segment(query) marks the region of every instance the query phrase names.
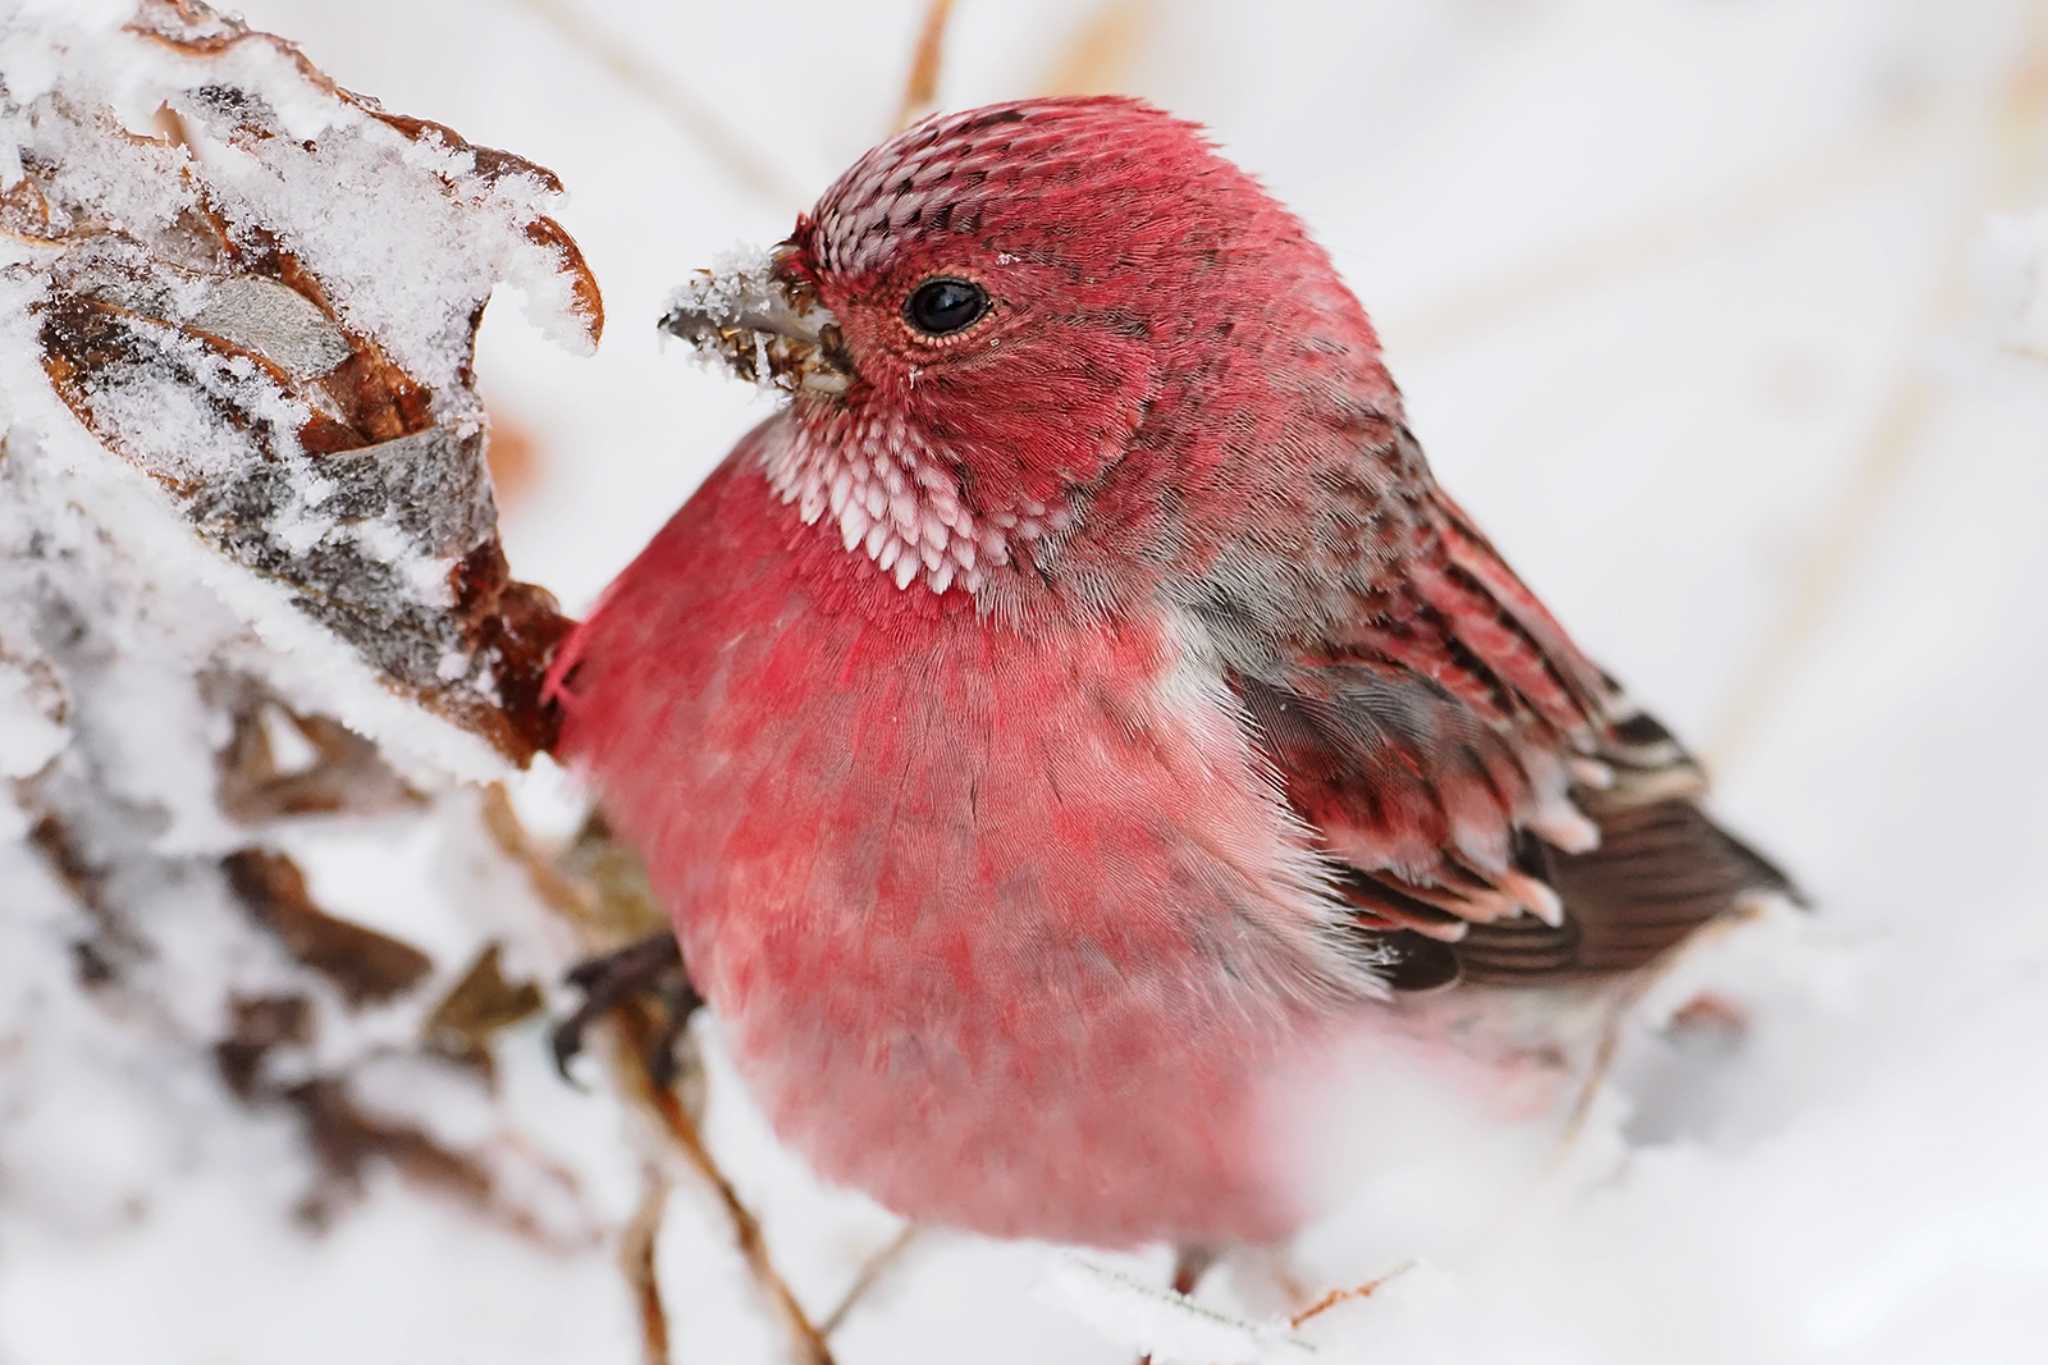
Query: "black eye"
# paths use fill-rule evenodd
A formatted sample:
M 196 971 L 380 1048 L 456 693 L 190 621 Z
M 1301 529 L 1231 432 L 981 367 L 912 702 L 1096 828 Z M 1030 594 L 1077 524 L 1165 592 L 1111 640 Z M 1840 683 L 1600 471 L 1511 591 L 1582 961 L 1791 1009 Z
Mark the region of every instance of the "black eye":
M 905 304 L 905 315 L 913 326 L 927 335 L 942 336 L 960 331 L 977 321 L 989 310 L 989 299 L 986 291 L 972 282 L 950 278 L 940 278 L 925 282 L 912 292 Z

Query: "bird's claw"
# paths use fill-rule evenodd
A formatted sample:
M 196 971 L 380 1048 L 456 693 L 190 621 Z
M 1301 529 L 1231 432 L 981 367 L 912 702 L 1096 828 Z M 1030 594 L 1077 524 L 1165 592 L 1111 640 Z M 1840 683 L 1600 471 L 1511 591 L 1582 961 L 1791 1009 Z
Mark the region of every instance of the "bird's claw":
M 570 1067 L 583 1050 L 585 1035 L 592 1024 L 636 997 L 652 997 L 662 1006 L 663 1022 L 643 1060 L 654 1084 L 665 1087 L 675 1078 L 675 1046 L 702 999 L 687 978 L 674 934 L 664 931 L 578 963 L 564 978 L 583 998 L 575 1010 L 552 1029 L 550 1043 L 555 1066 L 565 1081 L 578 1085 Z

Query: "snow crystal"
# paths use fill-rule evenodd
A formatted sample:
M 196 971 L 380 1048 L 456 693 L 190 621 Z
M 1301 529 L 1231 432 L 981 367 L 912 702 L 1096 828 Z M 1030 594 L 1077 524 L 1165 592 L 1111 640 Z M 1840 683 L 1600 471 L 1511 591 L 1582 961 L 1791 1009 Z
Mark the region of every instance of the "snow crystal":
M 573 307 L 558 254 L 530 240 L 522 225 L 552 208 L 556 194 L 532 176 L 517 174 L 487 181 L 475 174 L 473 153 L 437 155 L 432 132 L 413 142 L 377 120 L 358 115 L 320 130 L 317 151 L 280 137 L 249 146 L 232 138 L 237 111 L 217 107 L 197 93 L 173 96 L 172 105 L 191 125 L 214 134 L 200 144 L 199 164 L 221 191 L 220 210 L 238 231 L 273 230 L 292 252 L 316 263 L 335 305 L 349 324 L 376 339 L 401 367 L 423 379 L 443 404 L 462 390 L 456 378 L 470 358 L 468 301 L 482 299 L 501 278 L 514 281 L 543 315 Z
M 97 225 L 138 235 L 164 229 L 198 201 L 194 187 L 176 176 L 176 170 L 189 159 L 182 149 L 132 139 L 112 130 L 112 116 L 104 114 L 93 124 L 82 122 L 63 105 L 47 104 L 36 109 L 35 152 L 41 161 L 53 167 L 51 199 L 60 212 L 55 226 L 72 227 L 66 205 L 83 205 Z
M 700 269 L 669 293 L 663 314 L 667 317 L 697 315 L 741 326 L 750 318 L 770 318 L 789 312 L 788 298 L 772 278 L 773 256 L 770 250 L 741 245 L 715 255 L 711 267 Z M 716 330 L 704 330 L 691 341 L 691 354 L 700 364 L 748 376 L 763 392 L 782 392 L 769 349 L 769 335 L 757 331 L 752 338 L 753 352 L 738 366 Z M 661 335 L 664 343 L 673 333 L 665 328 Z
M 780 293 L 771 282 L 773 252 L 750 244 L 736 244 L 713 256 L 710 266 L 697 270 L 685 283 L 673 289 L 666 302 L 666 311 L 699 311 L 716 316 L 732 316 L 767 310 L 779 304 Z

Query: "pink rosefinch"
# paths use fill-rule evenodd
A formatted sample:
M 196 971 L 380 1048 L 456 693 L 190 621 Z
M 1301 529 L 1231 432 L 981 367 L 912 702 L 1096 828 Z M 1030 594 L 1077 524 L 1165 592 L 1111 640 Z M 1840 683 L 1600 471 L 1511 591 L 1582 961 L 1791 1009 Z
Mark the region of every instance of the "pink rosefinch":
M 664 325 L 789 391 L 611 587 L 555 665 L 564 757 L 590 775 L 615 826 L 644 853 L 695 983 L 726 1024 L 739 1068 L 779 1133 L 822 1171 L 917 1221 L 1100 1245 L 1272 1243 L 1307 1213 L 1277 1158 L 1265 1081 L 1337 1030 L 1441 1033 L 1446 1058 L 1472 1044 L 1414 996 L 1454 984 L 1473 1014 L 1516 1013 L 1572 984 L 1621 979 L 1780 874 L 1700 813 L 1701 773 L 1664 729 L 1624 700 L 1431 477 L 1365 314 L 1298 221 L 1185 123 L 1123 98 L 1006 104 L 928 120 L 862 157 L 757 274 L 702 284 Z

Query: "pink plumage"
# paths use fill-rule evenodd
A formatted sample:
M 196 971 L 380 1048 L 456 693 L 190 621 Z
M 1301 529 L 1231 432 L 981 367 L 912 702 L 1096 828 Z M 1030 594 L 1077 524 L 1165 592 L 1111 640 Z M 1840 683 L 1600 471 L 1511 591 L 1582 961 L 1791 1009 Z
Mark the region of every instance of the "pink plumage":
M 861 158 L 802 220 L 766 275 L 679 308 L 667 325 L 793 394 L 785 409 L 756 428 L 620 578 L 556 662 L 564 758 L 588 774 L 671 910 L 691 977 L 729 1027 L 739 1067 L 778 1131 L 824 1172 L 923 1222 L 1107 1245 L 1268 1243 L 1310 1213 L 1283 1166 L 1268 1083 L 1338 1032 L 1428 1033 L 1413 993 L 1453 985 L 1474 1010 L 1638 968 L 1748 891 L 1783 887 L 1777 873 L 1698 812 L 1699 772 L 1668 734 L 1622 699 L 1430 477 L 1363 311 L 1297 221 L 1184 123 L 1125 100 L 1042 100 L 931 119 Z

